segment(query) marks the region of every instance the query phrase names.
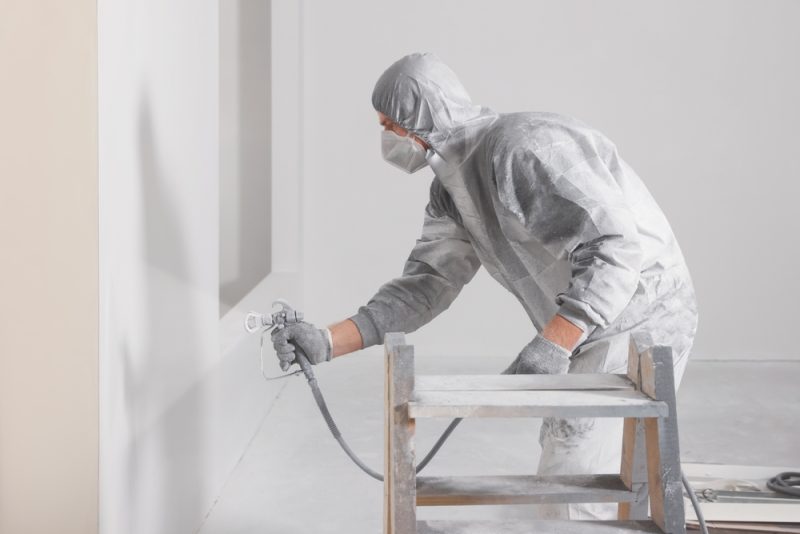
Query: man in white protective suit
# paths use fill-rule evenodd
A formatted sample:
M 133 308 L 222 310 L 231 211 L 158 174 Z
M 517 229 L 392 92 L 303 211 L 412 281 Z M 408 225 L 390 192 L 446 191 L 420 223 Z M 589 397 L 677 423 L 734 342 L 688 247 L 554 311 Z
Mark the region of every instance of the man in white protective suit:
M 446 310 L 481 265 L 521 303 L 538 332 L 504 372 L 509 373 L 625 373 L 630 342 L 641 352 L 655 345 L 672 347 L 677 385 L 685 369 L 697 326 L 696 299 L 687 266 L 667 219 L 633 169 L 621 159 L 614 144 L 602 134 L 575 119 L 551 113 L 499 113 L 473 103 L 454 73 L 433 54 L 410 54 L 391 65 L 378 80 L 371 98 L 381 125 L 383 158 L 410 174 L 428 165 L 434 172 L 421 235 L 410 254 L 401 276 L 384 284 L 355 315 L 324 330 L 304 322 L 273 332 L 273 342 L 284 367 L 293 362 L 298 348 L 315 364 L 382 342 L 386 332 L 413 332 Z M 548 419 L 541 425 L 539 474 L 619 473 L 623 420 L 610 418 Z M 542 505 L 544 518 L 607 519 L 616 517 L 616 505 L 604 504 Z

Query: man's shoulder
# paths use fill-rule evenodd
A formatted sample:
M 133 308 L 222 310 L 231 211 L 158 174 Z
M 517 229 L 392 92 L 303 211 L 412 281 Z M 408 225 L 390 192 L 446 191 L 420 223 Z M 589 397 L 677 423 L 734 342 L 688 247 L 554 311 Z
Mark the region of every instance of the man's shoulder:
M 533 152 L 551 147 L 557 144 L 589 138 L 604 138 L 601 133 L 578 119 L 567 115 L 549 112 L 518 112 L 500 114 L 498 119 L 493 125 L 488 140 L 493 144 L 494 148 L 502 153 L 510 153 L 520 149 Z

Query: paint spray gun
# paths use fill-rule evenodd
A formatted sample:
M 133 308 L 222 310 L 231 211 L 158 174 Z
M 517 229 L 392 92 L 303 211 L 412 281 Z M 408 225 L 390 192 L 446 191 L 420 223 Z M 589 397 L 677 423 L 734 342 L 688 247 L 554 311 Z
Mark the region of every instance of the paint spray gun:
M 290 324 L 294 324 L 302 322 L 304 318 L 304 313 L 295 310 L 285 299 L 278 299 L 273 302 L 273 306 L 280 305 L 280 310 L 267 314 L 256 312 L 249 312 L 245 318 L 244 323 L 245 330 L 249 333 L 253 333 L 260 332 L 264 333 L 274 328 L 281 329 Z M 296 360 L 298 364 L 309 379 L 313 378 L 313 373 L 310 363 L 304 353 L 298 347 L 296 353 Z M 287 362 L 281 362 L 281 368 L 285 373 L 291 364 Z M 262 337 L 262 354 L 261 352 L 262 373 L 263 375 L 263 335 Z
M 284 299 L 278 299 L 272 305 L 280 305 L 281 309 L 270 314 L 251 312 L 245 317 L 244 326 L 246 331 L 250 333 L 261 333 L 261 373 L 267 381 L 283 379 L 300 373 L 304 374 L 316 403 L 331 433 L 343 450 L 358 467 L 369 476 L 383 482 L 383 475 L 367 466 L 352 450 L 344 439 L 333 418 L 330 413 L 310 363 L 306 356 L 298 346 L 295 347 L 295 361 L 300 366 L 301 370 L 275 377 L 269 377 L 265 374 L 264 367 L 263 350 L 265 334 L 274 328 L 281 329 L 289 325 L 303 322 L 304 314 L 295 310 Z M 434 457 L 456 427 L 461 422 L 461 418 L 453 420 L 428 453 L 417 465 L 416 471 L 420 472 Z M 282 362 L 281 367 L 284 372 L 288 370 L 290 363 Z
M 254 333 L 266 328 L 270 329 L 274 327 L 282 328 L 287 324 L 291 324 L 301 322 L 304 317 L 303 313 L 294 310 L 286 300 L 279 299 L 273 302 L 273 306 L 280 305 L 281 309 L 270 314 L 265 314 L 258 312 L 251 312 L 246 315 L 244 323 L 245 329 L 248 333 Z
M 303 313 L 294 310 L 288 302 L 280 298 L 273 302 L 273 306 L 280 305 L 280 310 L 267 314 L 256 312 L 248 313 L 244 321 L 244 328 L 249 333 L 261 333 L 261 372 L 265 379 L 269 381 L 287 378 L 302 372 L 307 380 L 317 405 L 327 425 L 333 436 L 345 452 L 357 466 L 370 476 L 378 480 L 383 480 L 383 476 L 370 468 L 359 459 L 346 442 L 331 415 L 321 391 L 310 363 L 306 356 L 299 347 L 295 346 L 295 361 L 300 366 L 301 370 L 275 377 L 269 377 L 265 374 L 263 353 L 264 341 L 267 332 L 274 328 L 281 329 L 289 325 L 302 322 L 304 317 Z M 284 372 L 288 370 L 291 364 L 287 362 L 282 362 L 281 367 Z

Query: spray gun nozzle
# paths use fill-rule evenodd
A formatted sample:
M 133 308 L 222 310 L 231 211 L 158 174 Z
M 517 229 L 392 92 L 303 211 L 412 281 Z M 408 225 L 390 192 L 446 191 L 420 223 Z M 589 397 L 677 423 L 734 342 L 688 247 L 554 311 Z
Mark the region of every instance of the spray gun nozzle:
M 266 327 L 272 326 L 273 324 L 270 316 L 257 312 L 249 312 L 245 318 L 244 324 L 245 330 L 249 333 L 254 333 Z

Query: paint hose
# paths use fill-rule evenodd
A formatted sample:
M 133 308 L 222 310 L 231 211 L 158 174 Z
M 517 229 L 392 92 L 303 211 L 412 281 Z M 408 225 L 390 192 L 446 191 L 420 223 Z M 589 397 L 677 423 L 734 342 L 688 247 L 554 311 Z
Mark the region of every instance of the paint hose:
M 342 449 L 353 462 L 367 475 L 379 481 L 384 481 L 384 476 L 366 465 L 355 453 L 350 447 L 342 435 L 329 410 L 323 395 L 320 389 L 311 365 L 306 356 L 297 351 L 296 360 L 306 378 L 315 401 L 329 430 Z M 438 452 L 455 429 L 462 420 L 461 418 L 455 418 L 448 426 L 425 457 L 418 464 L 416 468 L 417 473 L 423 470 Z
M 685 474 L 681 470 L 681 477 L 683 485 L 694 509 L 701 531 L 705 534 L 709 534 L 703 513 L 698 500 Z
M 800 472 L 783 472 L 770 479 L 767 483 L 768 488 L 776 492 L 795 497 L 800 497 Z
M 384 481 L 384 476 L 367 466 L 354 452 L 343 437 L 330 412 L 320 389 L 311 365 L 306 355 L 298 347 L 295 353 L 295 360 L 301 370 L 279 376 L 271 377 L 266 375 L 264 361 L 264 340 L 267 333 L 274 328 L 282 329 L 288 324 L 295 324 L 303 321 L 303 314 L 293 309 L 286 300 L 279 299 L 273 302 L 273 306 L 280 305 L 280 310 L 269 314 L 251 312 L 246 315 L 244 322 L 245 330 L 249 333 L 261 332 L 260 345 L 260 362 L 262 375 L 266 381 L 279 380 L 301 373 L 305 375 L 315 401 L 332 435 L 349 458 L 367 475 L 379 481 Z M 416 467 L 417 474 L 424 469 L 437 453 L 461 421 L 460 417 L 450 423 L 429 452 Z

